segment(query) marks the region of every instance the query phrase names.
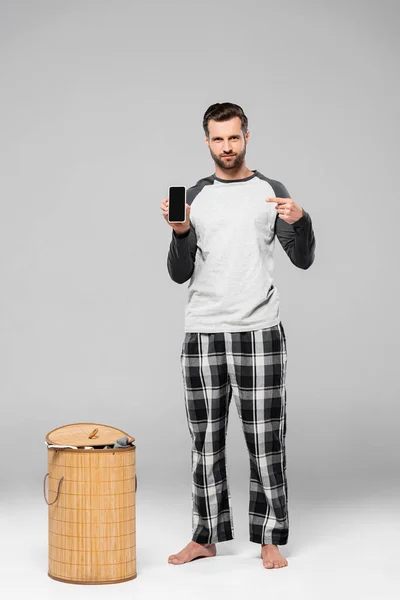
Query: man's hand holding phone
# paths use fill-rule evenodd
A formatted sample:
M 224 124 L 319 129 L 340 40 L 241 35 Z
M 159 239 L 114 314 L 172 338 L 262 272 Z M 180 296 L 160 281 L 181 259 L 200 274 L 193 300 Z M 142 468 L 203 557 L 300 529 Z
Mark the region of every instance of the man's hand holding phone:
M 190 228 L 190 214 L 191 208 L 189 204 L 185 204 L 185 221 L 177 223 L 178 222 L 171 222 L 168 220 L 169 210 L 169 199 L 167 196 L 162 202 L 160 206 L 163 216 L 168 225 L 173 228 L 173 229 L 177 235 L 181 235 L 187 233 Z

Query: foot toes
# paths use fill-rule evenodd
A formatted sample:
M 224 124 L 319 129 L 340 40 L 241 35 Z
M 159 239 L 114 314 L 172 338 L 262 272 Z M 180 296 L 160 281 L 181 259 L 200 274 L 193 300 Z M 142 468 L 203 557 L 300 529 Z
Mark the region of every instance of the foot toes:
M 286 559 L 278 560 L 263 559 L 263 565 L 264 567 L 269 569 L 274 568 L 281 568 L 287 566 L 288 563 Z
M 281 562 L 277 565 L 281 568 L 287 566 L 288 562 L 287 564 L 287 560 L 286 562 L 285 560 Z

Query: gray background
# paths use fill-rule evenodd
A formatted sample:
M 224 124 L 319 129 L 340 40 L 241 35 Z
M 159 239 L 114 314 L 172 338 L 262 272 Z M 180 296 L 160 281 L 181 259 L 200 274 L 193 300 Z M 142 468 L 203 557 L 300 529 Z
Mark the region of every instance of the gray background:
M 313 519 L 321 506 L 328 507 L 323 522 L 332 522 L 340 507 L 355 507 L 349 525 L 370 501 L 371 511 L 361 528 L 366 542 L 380 545 L 399 523 L 395 513 L 385 522 L 388 508 L 398 502 L 399 334 L 398 228 L 399 50 L 397 2 L 236 1 L 218 2 L 38 1 L 0 1 L 1 152 L 0 281 L 1 514 L 4 521 L 19 501 L 23 513 L 36 502 L 43 527 L 35 537 L 38 576 L 46 572 L 46 508 L 41 493 L 47 467 L 46 432 L 72 422 L 92 421 L 120 427 L 136 438 L 139 519 L 138 560 L 152 564 L 150 526 L 170 539 L 178 524 L 182 532 L 165 549 L 162 561 L 189 541 L 191 532 L 190 437 L 187 429 L 179 357 L 183 336 L 187 285 L 171 282 L 165 265 L 171 233 L 158 208 L 170 185 L 190 185 L 215 171 L 202 131 L 202 115 L 211 103 L 229 101 L 240 104 L 249 118 L 250 137 L 246 165 L 284 183 L 293 198 L 311 214 L 317 242 L 315 263 L 305 272 L 293 266 L 277 242 L 275 280 L 281 296 L 281 315 L 288 343 L 287 399 L 288 405 L 287 440 L 289 500 L 293 513 L 292 538 L 300 553 L 323 524 Z M 244 507 L 233 515 L 241 541 L 247 540 L 248 455 L 233 402 L 226 446 L 233 500 Z M 382 594 L 391 576 L 385 573 L 377 588 Z M 161 526 L 154 525 L 162 505 L 165 512 Z M 301 536 L 296 511 L 303 507 Z M 15 516 L 15 527 L 21 535 L 21 520 Z M 174 522 L 171 508 L 180 506 Z M 196 561 L 199 571 L 208 561 Z M 334 544 L 338 529 L 330 530 Z

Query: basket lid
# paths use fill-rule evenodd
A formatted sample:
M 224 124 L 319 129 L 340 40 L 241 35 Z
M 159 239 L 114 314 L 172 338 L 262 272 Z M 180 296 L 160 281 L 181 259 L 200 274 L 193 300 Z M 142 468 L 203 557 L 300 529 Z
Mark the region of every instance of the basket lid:
M 73 423 L 57 428 L 49 432 L 46 437 L 46 441 L 51 444 L 79 446 L 100 446 L 114 444 L 116 440 L 127 435 L 129 444 L 135 439 L 122 430 L 107 425 L 92 423 Z

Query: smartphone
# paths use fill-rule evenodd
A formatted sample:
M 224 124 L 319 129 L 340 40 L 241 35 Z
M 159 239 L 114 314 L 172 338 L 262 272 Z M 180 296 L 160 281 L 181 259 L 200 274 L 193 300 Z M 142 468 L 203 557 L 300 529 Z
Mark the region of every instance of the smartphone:
M 169 200 L 168 211 L 168 221 L 171 223 L 181 223 L 185 222 L 186 218 L 186 186 L 170 186 L 168 196 Z

